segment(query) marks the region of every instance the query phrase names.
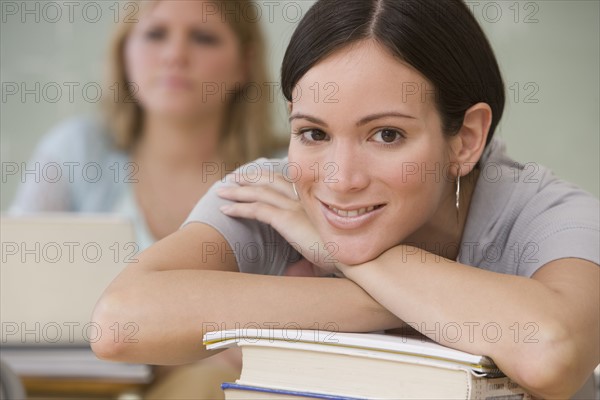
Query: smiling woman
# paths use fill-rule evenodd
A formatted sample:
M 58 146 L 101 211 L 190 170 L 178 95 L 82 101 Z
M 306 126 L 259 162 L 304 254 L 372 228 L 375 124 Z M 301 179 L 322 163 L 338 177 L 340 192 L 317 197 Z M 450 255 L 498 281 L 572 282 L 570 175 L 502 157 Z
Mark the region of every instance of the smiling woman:
M 433 98 L 423 103 L 420 96 L 411 96 L 402 101 L 404 85 L 415 82 L 419 87 L 428 83 L 415 69 L 399 62 L 374 40 L 365 40 L 346 47 L 332 54 L 309 70 L 298 82 L 295 90 L 307 88 L 320 82 L 335 81 L 339 88 L 337 95 L 339 102 L 322 104 L 303 98 L 292 103 L 291 125 L 293 133 L 289 156 L 304 171 L 331 163 L 336 166 L 336 173 L 326 183 L 304 173 L 296 184 L 306 211 L 324 241 L 335 243 L 340 247 L 336 255 L 341 262 L 354 265 L 371 260 L 400 242 L 427 243 L 426 249 L 433 248 L 434 243 L 459 243 L 461 230 L 457 229 L 453 197 L 455 176 L 459 171 L 466 175 L 469 171 L 462 163 L 473 161 L 459 159 L 460 151 L 468 158 L 460 134 L 446 139 L 442 131 L 440 117 Z M 482 127 L 489 124 L 489 106 L 480 103 L 469 110 L 470 120 Z M 445 180 L 433 176 L 438 166 L 453 166 Z M 417 165 L 419 170 L 434 172 L 423 179 L 420 173 L 406 174 L 406 165 Z M 482 149 L 485 136 L 469 132 L 472 144 Z
M 309 330 L 334 322 L 341 331 L 362 332 L 396 328 L 408 324 L 442 344 L 468 352 L 489 355 L 506 374 L 537 397 L 566 398 L 574 395 L 585 383 L 600 360 L 599 330 L 600 300 L 600 221 L 598 200 L 540 167 L 533 176 L 506 155 L 502 142 L 493 136 L 504 107 L 504 87 L 495 57 L 480 27 L 462 1 L 412 0 L 320 0 L 310 9 L 293 35 L 282 66 L 282 86 L 289 105 L 292 135 L 288 160 L 259 160 L 216 184 L 196 206 L 180 230 L 149 249 L 110 286 L 96 308 L 95 320 L 103 326 L 118 320 L 138 322 L 142 337 L 136 346 L 99 341 L 94 348 L 98 355 L 109 359 L 179 364 L 209 355 L 196 344 L 207 327 L 232 328 L 250 323 L 272 328 L 290 323 Z M 439 326 L 467 326 L 470 334 L 451 337 L 440 333 Z M 331 89 L 326 99 L 314 94 Z

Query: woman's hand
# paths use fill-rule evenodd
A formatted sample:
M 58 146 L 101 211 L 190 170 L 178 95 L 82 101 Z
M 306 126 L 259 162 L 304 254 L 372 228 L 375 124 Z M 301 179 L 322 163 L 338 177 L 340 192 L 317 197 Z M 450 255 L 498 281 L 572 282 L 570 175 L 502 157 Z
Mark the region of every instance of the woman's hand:
M 309 277 L 313 277 L 324 276 L 325 272 L 307 260 L 303 258 L 301 260 L 291 264 L 287 266 L 284 272 L 284 276 Z
M 314 271 L 317 276 L 327 275 L 337 271 L 337 262 L 334 256 L 335 250 L 334 246 L 328 246 L 323 243 L 301 204 L 291 183 L 280 174 L 234 174 L 227 177 L 228 181 L 236 183 L 240 186 L 232 186 L 219 189 L 217 193 L 220 197 L 237 202 L 233 204 L 221 207 L 221 211 L 228 216 L 243 218 L 254 219 L 270 225 L 276 230 L 310 263 L 318 267 L 320 271 Z M 303 265 L 303 269 L 309 270 L 308 265 Z

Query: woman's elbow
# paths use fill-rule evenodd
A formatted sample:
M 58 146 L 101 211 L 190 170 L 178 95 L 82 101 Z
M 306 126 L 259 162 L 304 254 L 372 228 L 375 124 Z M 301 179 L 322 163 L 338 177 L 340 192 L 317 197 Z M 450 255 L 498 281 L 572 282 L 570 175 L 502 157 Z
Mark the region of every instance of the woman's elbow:
M 131 308 L 131 302 L 127 300 L 118 292 L 110 292 L 103 295 L 97 303 L 92 314 L 92 325 L 97 331 L 95 336 L 89 340 L 92 350 L 98 358 L 113 361 L 130 361 L 128 356 L 131 352 L 131 347 L 136 344 L 136 340 L 128 340 L 124 333 L 122 321 L 131 320 L 130 316 L 126 314 Z
M 517 372 L 517 380 L 532 394 L 543 399 L 563 399 L 570 398 L 583 384 L 586 378 L 578 367 L 579 359 L 575 344 L 570 340 L 566 331 L 560 326 L 555 329 L 549 329 L 544 338 L 531 347 L 531 351 L 524 351 Z

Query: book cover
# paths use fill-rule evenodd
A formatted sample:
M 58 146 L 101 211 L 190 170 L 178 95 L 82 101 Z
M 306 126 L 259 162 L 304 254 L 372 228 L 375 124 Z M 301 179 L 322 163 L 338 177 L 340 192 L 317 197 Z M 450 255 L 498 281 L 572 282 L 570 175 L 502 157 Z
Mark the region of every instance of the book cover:
M 335 352 L 343 351 L 344 348 L 354 353 L 364 350 L 373 350 L 379 353 L 385 353 L 419 357 L 425 359 L 460 365 L 471 369 L 475 372 L 487 376 L 497 376 L 502 375 L 490 358 L 483 356 L 471 354 L 443 346 L 425 337 L 408 337 L 396 334 L 361 333 L 334 332 L 319 330 L 292 330 L 270 329 L 232 329 L 234 330 L 215 331 L 206 333 L 202 341 L 208 350 L 236 346 L 253 345 L 260 341 L 262 345 L 302 348 L 310 348 L 310 345 L 331 346 Z

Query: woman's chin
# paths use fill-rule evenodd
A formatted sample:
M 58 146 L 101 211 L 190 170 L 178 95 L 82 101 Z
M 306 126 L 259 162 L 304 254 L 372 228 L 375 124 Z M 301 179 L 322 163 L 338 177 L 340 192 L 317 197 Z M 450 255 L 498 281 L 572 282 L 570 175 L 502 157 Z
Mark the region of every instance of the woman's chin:
M 351 266 L 365 263 L 374 259 L 383 251 L 369 246 L 359 246 L 345 245 L 340 243 L 340 245 L 336 247 L 335 253 L 331 252 L 331 258 L 340 263 Z
M 199 104 L 191 99 L 179 98 L 172 96 L 166 98 L 170 101 L 157 101 L 147 106 L 146 110 L 158 116 L 186 120 L 193 120 L 198 118 L 203 115 L 207 115 L 214 111 L 218 111 L 218 108 L 211 108 L 206 104 Z

